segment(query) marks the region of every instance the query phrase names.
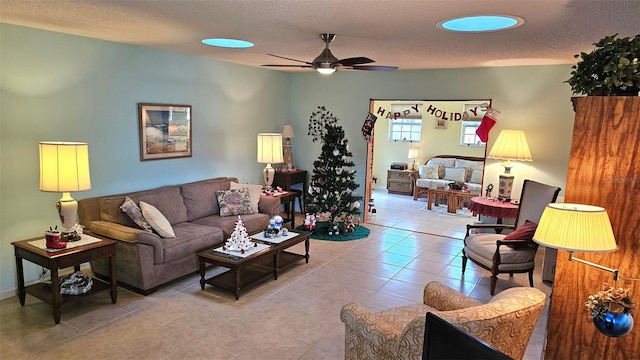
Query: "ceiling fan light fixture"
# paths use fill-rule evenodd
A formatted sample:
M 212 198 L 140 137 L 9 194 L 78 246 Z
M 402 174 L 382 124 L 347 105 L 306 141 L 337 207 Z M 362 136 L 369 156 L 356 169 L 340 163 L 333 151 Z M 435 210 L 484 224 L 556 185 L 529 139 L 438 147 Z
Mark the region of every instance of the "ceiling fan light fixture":
M 524 19 L 515 16 L 503 15 L 476 15 L 474 16 L 468 16 L 449 19 L 438 22 L 437 27 L 445 30 L 457 32 L 473 32 L 477 33 L 482 32 L 489 32 L 513 28 L 521 25 L 524 23 Z
M 317 72 L 323 75 L 329 75 L 333 74 L 336 70 L 336 66 L 334 66 L 330 63 L 320 63 L 316 69 Z

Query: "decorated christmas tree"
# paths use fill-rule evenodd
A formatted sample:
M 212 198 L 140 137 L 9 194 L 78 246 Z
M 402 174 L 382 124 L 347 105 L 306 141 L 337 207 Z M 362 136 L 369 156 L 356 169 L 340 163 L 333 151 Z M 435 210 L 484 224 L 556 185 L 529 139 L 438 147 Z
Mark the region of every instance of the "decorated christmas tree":
M 238 251 L 243 252 L 255 246 L 255 243 L 251 242 L 251 241 L 247 233 L 247 231 L 243 221 L 239 215 L 234 228 L 234 230 L 230 237 L 226 242 L 223 248 L 227 250 Z
M 355 191 L 359 186 L 355 181 L 354 163 L 351 159 L 352 154 L 349 150 L 348 141 L 345 137 L 345 133 L 342 126 L 338 125 L 338 119 L 323 107 L 319 107 L 318 111 L 312 113 L 309 126 L 309 134 L 314 142 L 318 140 L 322 140 L 322 147 L 320 156 L 313 164 L 314 168 L 312 174 L 309 189 L 309 193 L 306 199 L 309 212 L 317 214 L 330 213 L 330 224 L 334 223 L 337 217 L 360 214 L 360 202 L 361 196 L 356 196 Z

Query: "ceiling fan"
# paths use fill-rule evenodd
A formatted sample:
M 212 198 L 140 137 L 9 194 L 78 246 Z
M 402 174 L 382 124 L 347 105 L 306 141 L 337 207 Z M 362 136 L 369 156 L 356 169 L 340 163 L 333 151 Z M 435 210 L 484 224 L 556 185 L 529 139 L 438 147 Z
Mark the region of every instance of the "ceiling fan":
M 395 71 L 399 67 L 390 66 L 362 65 L 375 62 L 374 60 L 364 57 L 357 57 L 347 58 L 339 60 L 332 54 L 329 48 L 329 44 L 335 39 L 336 35 L 329 33 L 324 33 L 319 36 L 325 43 L 325 49 L 311 62 L 304 61 L 273 54 L 268 54 L 268 55 L 305 64 L 306 65 L 286 65 L 266 64 L 261 66 L 270 67 L 289 67 L 310 68 L 314 69 L 320 73 L 326 75 L 331 74 L 337 70 L 342 68 L 354 70 L 377 71 Z

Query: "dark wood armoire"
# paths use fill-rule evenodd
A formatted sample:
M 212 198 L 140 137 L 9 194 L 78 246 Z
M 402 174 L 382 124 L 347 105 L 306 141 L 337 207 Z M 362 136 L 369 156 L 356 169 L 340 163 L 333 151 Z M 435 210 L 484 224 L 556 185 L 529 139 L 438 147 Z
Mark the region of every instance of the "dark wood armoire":
M 595 96 L 573 98 L 575 119 L 565 196 L 564 202 L 589 204 L 604 207 L 609 215 L 618 246 L 616 251 L 604 254 L 576 253 L 575 256 L 612 268 L 618 268 L 623 276 L 640 278 L 640 97 L 616 97 Z M 584 305 L 589 295 L 601 289 L 603 282 L 631 288 L 636 305 L 640 304 L 640 282 L 618 280 L 615 284 L 611 273 L 573 261 L 569 263 L 567 251 L 559 251 L 548 321 L 548 333 L 544 359 L 570 359 L 640 359 L 640 305 L 635 315 L 635 326 L 628 335 L 617 338 L 607 337 L 596 330 Z

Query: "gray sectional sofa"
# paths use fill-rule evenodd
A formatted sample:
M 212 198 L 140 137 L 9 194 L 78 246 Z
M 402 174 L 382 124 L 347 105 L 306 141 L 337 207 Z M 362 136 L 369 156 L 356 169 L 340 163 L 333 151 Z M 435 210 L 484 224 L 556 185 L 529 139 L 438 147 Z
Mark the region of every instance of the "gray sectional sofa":
M 219 245 L 228 237 L 233 230 L 237 216 L 221 216 L 216 194 L 217 190 L 229 190 L 232 182 L 238 182 L 237 178 L 221 177 L 179 185 L 165 186 L 154 189 L 129 193 L 88 198 L 78 201 L 80 222 L 88 231 L 118 241 L 116 249 L 117 282 L 145 295 L 156 290 L 161 285 L 197 271 L 198 267 L 196 252 Z M 175 233 L 175 237 L 161 237 L 155 233 L 140 229 L 120 208 L 126 197 L 130 197 L 136 204 L 140 201 L 153 205 L 166 217 Z M 280 203 L 278 198 L 259 197 L 258 212 L 241 216 L 249 233 L 263 229 L 267 226 L 271 217 L 279 213 Z M 91 262 L 92 270 L 99 276 L 108 277 L 108 262 L 99 260 Z

